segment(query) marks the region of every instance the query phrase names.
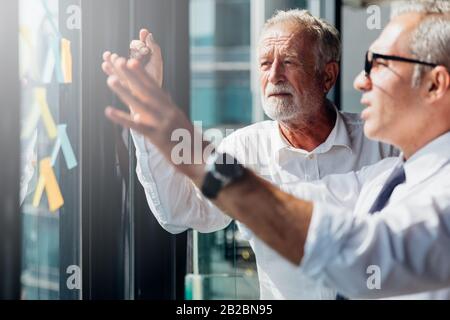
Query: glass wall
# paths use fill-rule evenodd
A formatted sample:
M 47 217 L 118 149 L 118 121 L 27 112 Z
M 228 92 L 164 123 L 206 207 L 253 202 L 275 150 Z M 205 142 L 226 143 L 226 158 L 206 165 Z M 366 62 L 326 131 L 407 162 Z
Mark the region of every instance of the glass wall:
M 21 189 L 21 205 L 23 217 L 23 244 L 22 299 L 80 299 L 81 292 L 80 250 L 81 246 L 80 227 L 80 179 L 79 154 L 81 145 L 80 136 L 80 120 L 81 108 L 79 99 L 81 92 L 77 88 L 80 52 L 78 35 L 80 26 L 79 6 L 61 7 L 59 1 L 19 0 L 20 22 L 19 26 L 20 74 L 22 90 L 21 125 L 22 158 Z M 60 20 L 68 22 L 60 29 Z
M 183 287 L 186 270 L 186 235 L 172 235 L 164 231 L 150 212 L 144 193 L 135 173 L 136 167 L 134 146 L 128 131 L 112 124 L 104 115 L 105 106 L 111 105 L 127 110 L 107 86 L 106 77 L 101 68 L 103 51 L 110 50 L 124 56 L 128 56 L 130 42 L 138 37 L 140 28 L 146 27 L 153 31 L 166 55 L 165 86 L 179 105 L 189 109 L 188 2 L 180 3 L 176 0 L 95 0 L 20 0 L 13 9 L 19 12 L 19 20 L 13 18 L 1 28 L 6 31 L 8 24 L 18 26 L 20 81 L 21 104 L 20 133 L 21 148 L 20 205 L 22 224 L 21 284 L 14 287 L 22 299 L 54 300 L 61 299 L 179 299 L 184 297 Z M 8 71 L 17 77 L 17 70 Z

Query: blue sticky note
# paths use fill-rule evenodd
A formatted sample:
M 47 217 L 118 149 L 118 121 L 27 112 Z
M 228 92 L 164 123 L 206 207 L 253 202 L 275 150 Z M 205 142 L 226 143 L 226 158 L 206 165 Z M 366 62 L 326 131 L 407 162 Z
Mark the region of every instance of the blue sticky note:
M 52 49 L 54 53 L 55 61 L 55 65 L 57 80 L 60 83 L 64 83 L 64 77 L 62 69 L 61 59 L 60 46 L 60 40 L 58 39 L 54 39 L 51 43 Z
M 56 72 L 56 78 L 59 84 L 65 82 L 63 73 L 61 56 L 60 47 L 60 40 L 54 37 L 50 40 L 49 49 L 46 58 L 42 77 L 42 81 L 47 84 L 51 82 L 53 74 Z
M 56 160 L 58 155 L 61 148 L 66 161 L 67 168 L 70 170 L 77 166 L 77 161 L 71 144 L 69 138 L 67 134 L 67 125 L 58 125 L 58 136 L 52 155 L 52 166 L 56 165 Z

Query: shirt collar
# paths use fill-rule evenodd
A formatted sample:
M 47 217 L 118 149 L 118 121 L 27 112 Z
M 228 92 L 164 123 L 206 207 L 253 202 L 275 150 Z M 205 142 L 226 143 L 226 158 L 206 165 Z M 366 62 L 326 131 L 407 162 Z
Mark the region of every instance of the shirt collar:
M 348 148 L 351 153 L 352 151 L 352 146 L 349 132 L 341 114 L 333 103 L 333 108 L 335 109 L 336 115 L 336 120 L 335 125 L 333 129 L 325 142 L 318 146 L 312 153 L 325 153 L 329 151 L 332 147 L 337 146 L 344 147 Z
M 351 138 L 346 125 L 341 114 L 334 104 L 332 105 L 336 112 L 336 121 L 333 129 L 326 140 L 314 150 L 310 152 L 292 147 L 282 134 L 278 122 L 274 121 L 272 129 L 272 148 L 274 155 L 278 157 L 278 162 L 282 162 L 284 158 L 286 160 L 289 158 L 282 155 L 285 151 L 304 154 L 303 155 L 328 153 L 334 146 L 347 147 L 351 153 L 352 150 Z
M 411 184 L 418 184 L 434 174 L 446 164 L 450 161 L 450 132 L 447 132 L 434 140 L 418 151 L 409 159 L 404 164 L 406 179 L 406 183 Z M 404 159 L 403 154 L 400 154 L 401 159 Z

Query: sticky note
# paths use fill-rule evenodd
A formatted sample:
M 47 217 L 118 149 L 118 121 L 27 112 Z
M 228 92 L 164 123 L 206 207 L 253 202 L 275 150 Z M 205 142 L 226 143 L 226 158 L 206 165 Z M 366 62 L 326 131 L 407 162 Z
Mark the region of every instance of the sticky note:
M 59 83 L 64 83 L 64 77 L 62 69 L 60 53 L 59 38 L 52 38 L 50 41 L 49 47 L 46 58 L 42 76 L 42 81 L 47 84 L 51 83 L 53 74 L 56 72 L 56 78 Z
M 26 26 L 20 26 L 19 30 L 19 34 L 23 39 L 28 47 L 31 48 L 33 47 L 32 43 L 31 30 Z
M 58 83 L 64 83 L 64 78 L 61 60 L 60 49 L 60 44 L 59 39 L 53 39 L 53 41 L 51 41 L 51 46 L 53 53 L 54 51 L 55 63 L 55 69 Z
M 40 175 L 38 183 L 32 203 L 35 208 L 39 207 L 39 205 L 45 188 L 47 196 L 50 211 L 54 212 L 61 208 L 64 204 L 64 200 L 54 172 L 51 165 L 51 158 L 46 158 L 40 161 Z
M 20 73 L 21 77 L 28 76 L 35 80 L 39 79 L 38 78 L 38 65 L 35 61 L 35 52 L 33 43 L 32 38 L 32 33 L 30 29 L 26 26 L 22 25 L 19 29 L 20 39 L 20 52 L 22 57 L 20 67 Z
M 42 75 L 42 82 L 47 84 L 52 82 L 51 81 L 55 66 L 55 60 L 54 53 L 52 49 L 47 50 L 47 57 L 46 55 L 45 63 Z
M 52 166 L 54 166 L 56 162 L 60 149 L 62 148 L 63 154 L 65 158 L 67 167 L 70 170 L 77 166 L 77 161 L 71 144 L 69 138 L 67 134 L 67 125 L 58 125 L 58 137 L 55 145 L 53 151 L 51 159 L 52 159 Z
M 73 65 L 71 49 L 71 45 L 70 41 L 66 39 L 62 39 L 61 42 L 61 59 L 62 67 L 64 78 L 64 83 L 72 83 L 72 82 L 73 70 L 72 72 Z
M 48 6 L 47 5 L 47 0 L 41 0 L 41 3 L 43 8 L 45 12 L 46 18 L 49 22 L 55 34 L 61 37 L 57 26 L 54 20 L 55 16 L 50 10 Z
M 44 122 L 49 138 L 54 139 L 57 137 L 57 129 L 52 115 L 47 102 L 47 93 L 45 88 L 38 88 L 36 89 L 35 90 L 35 99 L 38 105 L 39 105 L 40 113 Z
M 21 137 L 22 139 L 26 139 L 30 138 L 37 126 L 41 114 L 39 108 L 39 106 L 35 100 L 32 106 L 31 111 L 23 126 Z

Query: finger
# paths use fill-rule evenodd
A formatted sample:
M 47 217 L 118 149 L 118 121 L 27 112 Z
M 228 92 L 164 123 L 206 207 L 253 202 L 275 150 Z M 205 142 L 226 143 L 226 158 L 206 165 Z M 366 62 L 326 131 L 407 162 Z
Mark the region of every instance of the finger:
M 160 86 L 157 83 L 155 79 L 147 72 L 145 70 L 142 66 L 137 60 L 132 59 L 128 61 L 127 65 L 128 69 L 134 73 L 139 77 L 140 81 L 144 82 L 147 87 L 158 87 L 160 90 Z
M 146 29 L 144 28 L 140 30 L 140 36 L 139 34 L 140 41 L 145 42 L 145 40 L 150 32 Z
M 132 90 L 133 94 L 137 95 L 139 99 L 144 102 L 149 102 L 149 87 L 151 84 L 136 73 L 128 69 L 126 62 L 121 60 L 117 60 L 116 64 L 116 68 L 120 76 L 123 77 L 122 81 L 126 81 Z
M 156 115 L 155 110 L 148 104 L 143 103 L 143 102 L 132 94 L 126 87 L 122 85 L 117 76 L 110 76 L 107 81 L 108 86 L 115 92 L 122 102 L 129 106 L 132 106 L 133 112 L 146 114 L 149 113 L 155 113 L 155 117 Z
M 105 111 L 105 115 L 112 121 L 115 123 L 120 125 L 126 128 L 134 130 L 144 135 L 149 135 L 152 131 L 151 127 L 135 122 L 130 114 L 124 112 L 112 107 L 107 107 Z
M 110 76 L 114 74 L 114 70 L 110 62 L 109 62 L 106 61 L 102 63 L 102 69 L 105 74 L 109 76 Z
M 119 57 L 116 53 L 112 53 L 114 54 L 111 54 L 110 59 L 110 61 L 113 65 L 115 62 Z
M 130 59 L 127 63 L 126 68 L 129 72 L 133 73 L 135 77 L 137 77 L 140 82 L 146 87 L 148 87 L 152 85 L 149 75 L 145 71 L 139 61 L 135 59 Z
M 170 103 L 170 98 L 161 88 L 161 87 L 152 76 L 147 73 L 141 65 L 137 61 L 132 59 L 128 61 L 127 65 L 128 71 L 126 75 L 128 79 L 129 74 L 135 77 L 134 81 L 138 81 L 142 83 L 145 88 L 142 94 L 146 97 L 145 100 L 148 103 L 154 103 L 155 108 L 160 108 L 162 104 Z
M 145 43 L 148 47 L 152 48 L 156 43 L 154 40 L 153 34 L 152 33 L 148 33 L 148 35 L 144 38 Z
M 126 77 L 126 76 L 122 71 L 127 62 L 125 58 L 121 57 L 118 57 L 112 64 L 113 70 L 114 68 L 115 73 L 118 77 L 121 82 L 127 82 Z
M 112 70 L 110 71 L 113 72 L 109 75 L 116 75 L 119 79 L 124 87 L 128 87 L 128 84 L 125 79 L 124 81 L 125 76 L 119 71 L 121 70 L 116 67 L 121 63 L 126 63 L 126 61 L 125 59 L 120 57 L 116 54 L 112 54 L 110 59 L 109 66 Z
M 110 51 L 105 51 L 103 54 L 103 59 L 104 61 L 108 61 L 108 62 L 110 61 L 111 53 Z

